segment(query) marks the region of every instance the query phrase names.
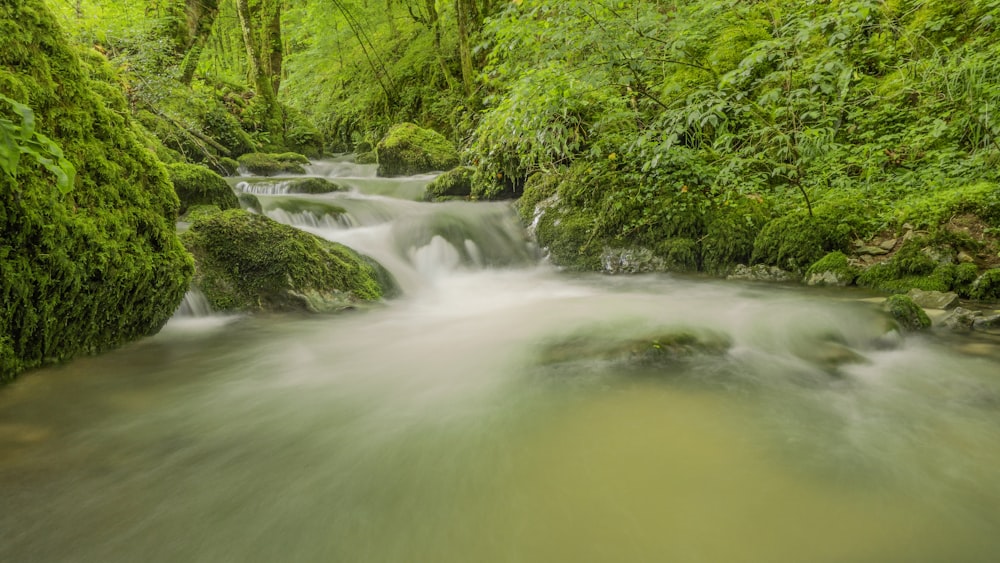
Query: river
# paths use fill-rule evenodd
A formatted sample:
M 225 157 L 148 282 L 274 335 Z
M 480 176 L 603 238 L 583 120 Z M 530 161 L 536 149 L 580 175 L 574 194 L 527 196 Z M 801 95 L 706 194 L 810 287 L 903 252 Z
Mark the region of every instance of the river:
M 868 294 L 664 276 L 615 277 L 561 273 L 539 260 L 508 206 L 500 203 L 425 203 L 417 201 L 428 178 L 378 179 L 373 168 L 333 160 L 310 166 L 310 175 L 329 177 L 351 188 L 349 192 L 310 196 L 282 195 L 280 184 L 243 186 L 258 192 L 267 215 L 371 254 L 394 272 L 405 294 L 373 309 L 330 316 L 269 315 L 246 317 L 210 315 L 194 301 L 158 335 L 107 354 L 33 372 L 0 390 L 0 562 L 755 562 L 868 563 L 995 562 L 1000 550 L 1000 347 L 994 338 L 885 335 L 885 322 Z M 648 358 L 635 351 L 634 342 L 662 344 L 678 333 L 708 344 Z M 325 207 L 346 209 L 343 215 L 324 214 Z

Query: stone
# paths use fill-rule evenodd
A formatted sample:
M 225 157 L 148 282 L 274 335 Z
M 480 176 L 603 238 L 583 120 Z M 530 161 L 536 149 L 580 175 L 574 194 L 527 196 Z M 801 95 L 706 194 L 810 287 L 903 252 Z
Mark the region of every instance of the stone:
M 769 266 L 762 264 L 758 264 L 753 266 L 737 265 L 734 269 L 732 273 L 727 276 L 728 280 L 754 281 L 771 282 L 794 282 L 799 281 L 799 277 L 792 273 L 773 266 Z
M 859 249 L 858 249 L 857 253 L 863 255 L 875 256 L 879 256 L 888 254 L 888 251 L 878 246 L 865 246 Z
M 959 263 L 974 263 L 975 259 L 967 253 L 963 251 L 958 253 L 957 258 Z
M 974 330 L 987 331 L 995 331 L 1000 329 L 1000 314 L 976 318 L 974 321 L 973 326 Z
M 887 239 L 879 244 L 878 246 L 886 251 L 890 251 L 894 249 L 898 242 L 898 239 Z
M 845 287 L 851 284 L 853 280 L 853 276 L 845 276 L 844 274 L 833 271 L 826 271 L 809 274 L 806 280 L 806 284 L 812 286 L 824 286 Z
M 958 332 L 965 332 L 973 330 L 976 319 L 982 314 L 977 311 L 973 311 L 960 307 L 956 307 L 937 324 L 942 328 Z
M 601 255 L 601 266 L 604 273 L 613 275 L 624 274 L 634 274 L 660 272 L 664 272 L 668 270 L 666 262 L 647 248 L 638 247 L 621 249 L 605 248 Z
M 956 293 L 933 291 L 924 291 L 913 287 L 907 294 L 916 304 L 925 309 L 951 309 L 955 307 L 959 304 L 959 297 Z
M 377 174 L 382 177 L 400 176 L 450 170 L 459 165 L 459 155 L 453 143 L 435 131 L 419 127 L 411 123 L 402 123 L 392 127 L 384 138 L 377 144 L 376 153 L 379 166 Z
M 939 264 L 945 265 L 954 263 L 956 259 L 956 252 L 951 247 L 943 246 L 929 246 L 921 249 L 922 253 L 936 263 Z
M 905 295 L 901 295 L 897 294 L 890 297 L 885 301 L 884 308 L 889 314 L 900 326 L 904 331 L 919 331 L 927 329 L 931 326 L 931 320 L 923 310 L 910 298 Z

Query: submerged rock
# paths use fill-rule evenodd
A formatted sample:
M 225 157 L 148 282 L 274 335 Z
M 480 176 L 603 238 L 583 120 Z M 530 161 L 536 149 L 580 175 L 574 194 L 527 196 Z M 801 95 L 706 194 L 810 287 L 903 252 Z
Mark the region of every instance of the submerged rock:
M 918 331 L 928 329 L 931 325 L 931 320 L 923 310 L 910 298 L 904 295 L 893 295 L 888 298 L 884 305 L 885 309 L 889 314 L 900 326 L 903 330 L 910 331 Z
M 454 169 L 459 163 L 458 152 L 452 143 L 436 131 L 421 128 L 411 123 L 402 123 L 392 127 L 384 139 L 379 142 L 375 150 L 379 166 L 377 175 L 385 177 L 408 175 Z
M 342 186 L 324 178 L 319 178 L 313 177 L 311 178 L 296 179 L 288 182 L 288 193 L 295 194 L 320 194 L 345 190 Z
M 272 220 L 264 216 L 250 214 L 242 210 L 232 210 L 198 218 L 182 236 L 183 243 L 195 257 L 197 267 L 193 284 L 202 291 L 215 311 L 293 311 L 326 312 L 344 309 L 364 302 L 377 300 L 393 289 L 394 281 L 389 274 L 371 260 L 356 253 L 348 248 Z
M 940 320 L 938 325 L 946 329 L 959 332 L 971 331 L 976 320 L 982 314 L 977 311 L 972 311 L 961 307 L 957 307 Z
M 624 335 L 610 334 L 600 330 L 578 333 L 548 342 L 541 349 L 538 356 L 538 364 L 545 365 L 584 361 L 607 361 L 633 368 L 664 366 L 688 360 L 696 356 L 725 354 L 733 344 L 728 336 L 714 331 L 678 328 L 653 330 L 641 334 Z

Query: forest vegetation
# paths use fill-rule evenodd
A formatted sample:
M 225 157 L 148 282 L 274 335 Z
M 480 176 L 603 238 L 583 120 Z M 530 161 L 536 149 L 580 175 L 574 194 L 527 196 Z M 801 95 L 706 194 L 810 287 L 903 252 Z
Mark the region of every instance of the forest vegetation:
M 169 227 L 178 207 L 162 162 L 176 175 L 184 163 L 201 163 L 224 175 L 242 166 L 295 166 L 296 153 L 311 158 L 342 151 L 378 160 L 380 147 L 397 146 L 390 130 L 436 131 L 433 143 L 457 146 L 457 158 L 445 147 L 439 168 L 463 166 L 440 192 L 445 197 L 519 198 L 518 209 L 554 262 L 570 269 L 617 271 L 696 271 L 728 276 L 740 265 L 773 268 L 792 275 L 901 293 L 915 287 L 987 300 L 1000 298 L 1000 0 L 512 0 L 7 0 L 0 14 L 5 35 L 0 40 L 0 161 L 4 174 L 1 212 L 10 213 L 19 183 L 38 184 L 31 213 L 77 213 L 80 201 L 119 181 L 143 203 L 97 199 L 93 213 L 116 223 L 142 205 L 154 205 L 158 217 L 142 219 L 140 234 L 157 242 L 149 269 L 171 266 L 170 300 L 175 300 L 192 273 L 175 237 L 155 234 Z M 5 298 L 34 299 L 10 277 L 12 232 L 30 224 L 22 216 L 2 216 Z M 35 338 L 7 317 L 0 320 L 0 358 L 11 354 L 11 338 Z M 83 250 L 65 258 L 70 271 L 117 255 Z M 126 163 L 109 166 L 100 161 L 111 146 Z M 113 122 L 113 138 L 91 128 Z M 138 331 L 165 320 L 160 309 Z

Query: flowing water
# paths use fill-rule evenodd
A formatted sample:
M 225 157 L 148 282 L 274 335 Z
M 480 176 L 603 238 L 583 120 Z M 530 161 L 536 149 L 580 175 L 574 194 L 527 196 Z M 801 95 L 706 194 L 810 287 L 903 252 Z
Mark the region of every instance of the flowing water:
M 272 315 L 249 318 L 207 315 L 193 293 L 184 311 L 158 335 L 115 352 L 28 374 L 0 393 L 0 562 L 209 562 L 994 562 L 1000 555 L 1000 361 L 996 339 L 886 336 L 884 320 L 864 295 L 653 276 L 619 278 L 559 273 L 541 263 L 505 204 L 417 203 L 427 178 L 376 179 L 372 168 L 330 161 L 310 168 L 313 175 L 334 177 L 352 191 L 318 196 L 259 195 L 266 214 L 375 256 L 395 273 L 406 293 L 374 310 L 322 317 Z

